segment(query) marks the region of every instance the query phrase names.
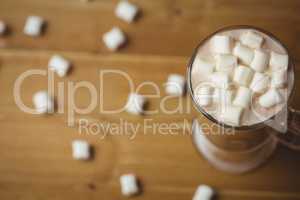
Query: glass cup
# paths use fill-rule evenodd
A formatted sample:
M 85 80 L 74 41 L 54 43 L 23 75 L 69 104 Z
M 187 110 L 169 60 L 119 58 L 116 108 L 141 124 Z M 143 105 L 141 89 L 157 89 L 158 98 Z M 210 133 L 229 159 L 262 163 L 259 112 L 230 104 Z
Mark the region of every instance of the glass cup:
M 195 95 L 195 85 L 192 80 L 192 71 L 194 61 L 200 47 L 215 35 L 225 31 L 236 30 L 254 30 L 263 33 L 281 45 L 288 52 L 286 48 L 277 38 L 267 31 L 251 26 L 237 26 L 232 26 L 221 29 L 211 34 L 203 40 L 200 43 L 194 51 L 193 55 L 190 60 L 187 71 L 188 90 L 193 101 L 194 105 L 199 112 L 199 117 L 193 121 L 193 142 L 196 148 L 212 165 L 221 170 L 232 173 L 242 173 L 247 172 L 259 166 L 267 160 L 274 152 L 278 144 L 280 143 L 294 150 L 300 150 L 300 112 L 288 106 L 294 91 L 294 65 L 289 55 L 288 78 L 288 92 L 287 96 L 288 100 L 285 106 L 271 118 L 249 126 L 230 126 L 218 121 L 202 108 L 197 102 Z M 287 127 L 281 134 L 277 126 Z

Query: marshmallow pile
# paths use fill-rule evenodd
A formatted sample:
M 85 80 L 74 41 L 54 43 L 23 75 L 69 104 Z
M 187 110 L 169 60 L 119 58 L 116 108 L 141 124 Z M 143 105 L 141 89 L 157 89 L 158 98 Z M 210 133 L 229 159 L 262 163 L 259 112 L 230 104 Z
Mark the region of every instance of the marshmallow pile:
M 209 41 L 211 46 L 210 51 L 213 55 L 214 59 L 209 61 L 197 56 L 193 64 L 203 76 L 208 77 L 208 82 L 203 82 L 196 87 L 195 92 L 196 100 L 200 106 L 209 106 L 215 103 L 221 107 L 220 120 L 234 126 L 241 124 L 241 120 L 244 110 L 251 110 L 251 104 L 254 98 L 258 98 L 258 104 L 264 109 L 268 109 L 285 101 L 279 89 L 286 88 L 287 82 L 288 55 L 273 51 L 267 48 L 263 48 L 264 37 L 256 31 L 248 30 L 241 34 L 241 36 L 237 39 L 227 35 L 216 35 Z

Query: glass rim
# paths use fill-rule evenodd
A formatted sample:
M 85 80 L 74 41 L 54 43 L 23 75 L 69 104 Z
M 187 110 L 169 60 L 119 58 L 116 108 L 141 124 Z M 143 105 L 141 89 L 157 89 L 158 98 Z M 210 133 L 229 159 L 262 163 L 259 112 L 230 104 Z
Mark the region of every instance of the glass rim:
M 223 27 L 211 33 L 203 39 L 200 42 L 195 48 L 191 57 L 189 60 L 187 68 L 187 82 L 189 95 L 191 96 L 193 103 L 197 110 L 203 114 L 206 118 L 224 128 L 229 128 L 237 130 L 249 130 L 258 129 L 266 126 L 266 122 L 267 122 L 273 119 L 276 115 L 280 114 L 287 105 L 288 105 L 295 87 L 294 78 L 294 64 L 290 56 L 290 54 L 287 47 L 275 36 L 271 33 L 261 28 L 249 25 L 233 25 L 229 26 Z M 249 125 L 235 126 L 229 125 L 218 120 L 212 116 L 207 112 L 198 104 L 194 94 L 194 91 L 192 87 L 192 70 L 194 61 L 199 49 L 204 43 L 215 35 L 221 32 L 228 30 L 234 30 L 237 29 L 250 29 L 258 31 L 264 33 L 277 42 L 284 48 L 288 55 L 288 71 L 292 70 L 293 78 L 291 90 L 288 94 L 286 104 L 282 109 L 271 117 L 265 120 L 255 124 Z

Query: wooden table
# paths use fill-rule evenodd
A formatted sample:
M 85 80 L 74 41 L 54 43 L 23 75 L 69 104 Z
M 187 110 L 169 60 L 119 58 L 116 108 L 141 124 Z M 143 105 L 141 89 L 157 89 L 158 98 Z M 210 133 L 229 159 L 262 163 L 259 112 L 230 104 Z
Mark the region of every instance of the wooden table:
M 191 199 L 196 187 L 203 183 L 211 185 L 218 190 L 219 199 L 281 199 L 300 199 L 300 154 L 280 147 L 270 161 L 255 171 L 242 175 L 231 175 L 216 170 L 198 154 L 192 145 L 189 130 L 181 128 L 174 134 L 155 134 L 153 128 L 138 131 L 137 135 L 123 134 L 109 134 L 103 137 L 104 131 L 94 134 L 81 131 L 78 123 L 72 127 L 67 126 L 67 100 L 70 95 L 65 95 L 63 112 L 47 116 L 38 116 L 24 113 L 17 107 L 13 94 L 15 81 L 24 72 L 31 69 L 47 70 L 48 59 L 55 53 L 61 54 L 72 61 L 73 68 L 69 76 L 62 78 L 55 77 L 54 83 L 55 89 L 54 93 L 57 97 L 59 84 L 67 93 L 69 83 L 77 84 L 83 81 L 93 84 L 98 92 L 97 107 L 88 114 L 76 115 L 75 120 L 88 119 L 91 127 L 98 123 L 111 123 L 120 124 L 120 119 L 138 126 L 148 120 L 150 124 L 165 124 L 190 125 L 191 121 L 197 114 L 192 107 L 189 97 L 169 99 L 166 105 L 168 109 L 173 109 L 181 102 L 184 109 L 173 114 L 165 114 L 160 110 L 156 114 L 139 117 L 122 112 L 118 114 L 107 114 L 98 112 L 101 104 L 106 109 L 121 107 L 125 102 L 129 91 L 127 84 L 121 76 L 108 75 L 102 88 L 99 82 L 100 73 L 106 70 L 121 70 L 129 74 L 136 86 L 148 80 L 157 84 L 162 95 L 160 98 L 151 97 L 148 110 L 157 108 L 165 96 L 163 84 L 170 73 L 185 73 L 187 62 L 195 46 L 202 38 L 220 27 L 236 24 L 247 24 L 262 27 L 274 33 L 287 45 L 297 65 L 296 74 L 299 70 L 300 44 L 299 36 L 300 26 L 300 2 L 295 0 L 277 1 L 250 0 L 246 1 L 198 0 L 184 1 L 165 0 L 159 1 L 135 1 L 142 9 L 142 14 L 136 23 L 129 25 L 115 18 L 112 11 L 118 1 L 96 0 L 86 4 L 76 0 L 2 0 L 0 4 L 0 17 L 10 25 L 10 34 L 0 39 L 0 116 L 0 199 L 124 199 L 120 193 L 119 176 L 124 173 L 131 172 L 136 173 L 141 181 L 143 193 L 134 199 Z M 101 42 L 101 35 L 115 25 L 120 26 L 128 34 L 129 44 L 117 53 L 109 53 Z M 42 16 L 48 21 L 44 36 L 37 38 L 26 37 L 21 33 L 26 16 L 34 14 Z M 21 88 L 21 97 L 25 105 L 32 106 L 32 96 L 36 91 L 47 88 L 47 77 L 35 75 L 25 79 Z M 72 160 L 71 152 L 71 141 L 78 138 L 86 139 L 94 146 L 94 159 L 86 162 Z M 91 100 L 88 90 L 81 88 L 74 94 L 76 106 L 85 108 Z M 154 88 L 148 85 L 141 88 L 142 94 L 154 94 Z M 300 93 L 296 94 L 292 105 L 299 108 Z M 295 85 L 300 85 L 298 78 Z

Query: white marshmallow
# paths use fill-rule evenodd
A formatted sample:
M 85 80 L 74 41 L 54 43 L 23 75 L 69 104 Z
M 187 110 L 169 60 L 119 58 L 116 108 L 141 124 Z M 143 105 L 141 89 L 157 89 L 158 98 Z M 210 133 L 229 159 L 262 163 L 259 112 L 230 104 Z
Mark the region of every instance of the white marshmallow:
M 272 72 L 271 87 L 274 88 L 280 88 L 284 86 L 287 82 L 287 71 L 285 70 L 278 70 L 280 71 L 276 71 Z
M 243 63 L 247 65 L 250 65 L 253 59 L 254 55 L 254 51 L 248 47 L 245 46 L 239 43 L 237 43 L 233 50 L 233 55 L 237 56 L 241 61 Z
M 243 34 L 242 33 L 241 40 L 242 44 L 243 44 L 251 48 L 260 48 L 261 45 L 263 41 L 263 37 L 256 33 L 252 31 L 249 31 L 247 32 Z
M 4 35 L 5 34 L 7 30 L 7 26 L 5 22 L 4 21 L 0 21 L 0 35 Z
M 259 101 L 258 101 L 261 106 L 265 108 L 269 108 L 273 106 L 282 102 L 283 100 L 283 99 L 280 93 L 275 89 L 271 88 L 271 89 L 266 92 L 266 93 L 259 97 Z
M 262 73 L 256 72 L 254 75 L 250 85 L 250 89 L 254 92 L 260 93 L 264 91 L 264 90 L 268 88 L 270 81 L 270 77 L 267 75 Z
M 72 154 L 74 159 L 77 160 L 88 160 L 90 157 L 90 146 L 87 141 L 81 140 L 76 140 L 72 141 Z
M 275 71 L 285 69 L 289 68 L 288 67 L 288 55 L 284 54 L 280 54 L 272 51 L 271 53 L 270 64 L 271 70 Z
M 49 69 L 56 72 L 60 77 L 64 77 L 67 73 L 71 65 L 71 63 L 67 60 L 61 56 L 59 55 L 53 55 L 49 61 L 48 64 Z
M 253 75 L 253 71 L 248 67 L 247 67 L 240 65 L 236 68 L 235 69 L 234 74 L 233 81 L 239 84 L 240 85 L 244 86 L 248 86 L 251 79 Z
M 138 12 L 138 7 L 136 5 L 132 4 L 125 0 L 121 0 L 118 4 L 115 10 L 115 15 L 119 18 L 129 23 L 133 22 L 134 19 Z
M 145 106 L 146 101 L 145 97 L 136 93 L 132 93 L 130 94 L 129 94 L 126 106 L 125 107 L 127 112 L 138 115 L 143 113 L 144 109 L 144 104 Z
M 185 90 L 185 80 L 183 76 L 178 74 L 170 74 L 167 81 L 166 86 L 166 93 L 170 95 L 178 96 L 182 96 L 184 94 Z
M 136 177 L 134 174 L 125 174 L 120 177 L 121 191 L 123 195 L 127 196 L 131 196 L 137 194 L 139 191 L 139 189 Z
M 230 80 L 229 79 L 229 75 L 225 73 L 221 72 L 216 72 L 212 74 L 211 73 L 210 79 L 212 83 L 213 83 L 215 87 L 226 89 L 229 87 Z
M 217 88 L 214 89 L 213 97 L 213 101 L 214 103 L 218 103 L 220 105 L 227 105 L 232 103 L 233 97 L 234 92 L 232 90 L 228 90 Z
M 33 97 L 33 102 L 36 109 L 36 112 L 39 114 L 51 113 L 54 112 L 54 102 L 52 98 L 49 95 L 47 91 L 38 91 L 40 92 L 36 92 Z
M 225 123 L 227 123 L 231 125 L 239 125 L 240 123 L 241 116 L 242 114 L 243 108 L 238 106 L 227 105 L 223 111 L 220 115 L 220 119 Z
M 110 51 L 115 51 L 123 45 L 126 41 L 126 37 L 122 30 L 117 27 L 114 27 L 108 32 L 103 35 L 103 40 L 108 49 L 112 50 Z
M 214 67 L 215 66 L 214 63 L 209 62 L 202 59 L 198 56 L 196 56 L 193 64 L 193 68 L 195 68 L 199 74 L 200 73 L 202 75 L 211 75 L 209 74 L 213 73 Z
M 45 24 L 44 19 L 38 16 L 30 16 L 28 17 L 27 17 L 23 32 L 24 32 L 24 34 L 31 36 L 38 36 L 40 35 L 42 30 L 42 26 Z
M 269 55 L 267 53 L 260 50 L 254 50 L 254 57 L 250 65 L 251 68 L 255 71 L 260 72 L 264 72 L 268 66 L 269 60 Z
M 221 54 L 230 54 L 231 52 L 231 38 L 229 36 L 217 35 L 213 37 L 212 42 L 212 50 L 214 53 Z
M 213 88 L 211 86 L 207 85 L 202 85 L 204 86 L 200 85 L 202 86 L 197 87 L 195 91 L 195 96 L 199 105 L 202 106 L 207 106 L 211 104 L 212 100 L 212 94 Z
M 242 107 L 243 108 L 248 108 L 251 102 L 252 93 L 250 89 L 246 87 L 240 86 L 236 94 L 235 98 L 233 102 L 233 105 Z
M 211 200 L 214 195 L 214 189 L 207 185 L 199 185 L 194 195 L 193 200 Z
M 216 60 L 216 70 L 219 71 L 227 73 L 231 73 L 233 70 L 237 65 L 237 58 L 235 56 L 227 54 L 219 54 L 215 56 Z

